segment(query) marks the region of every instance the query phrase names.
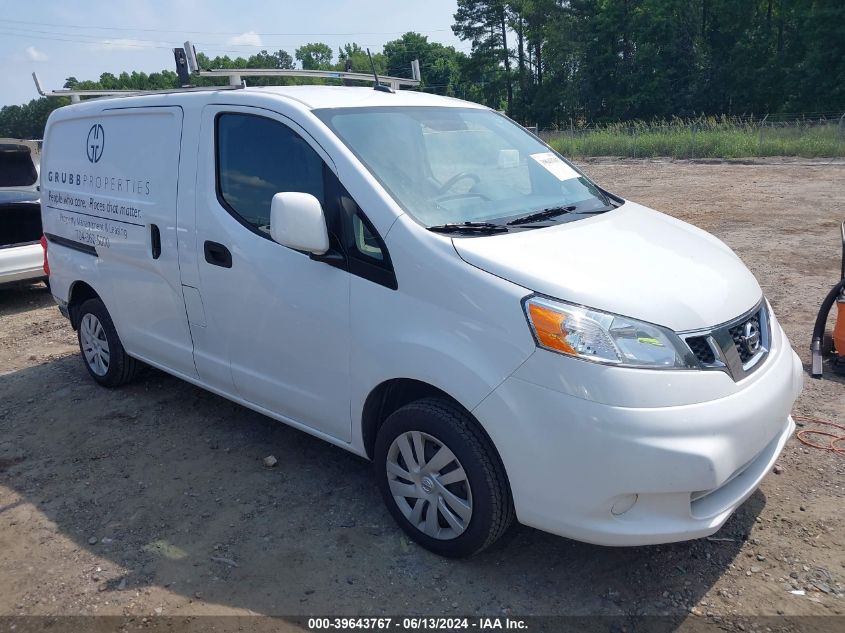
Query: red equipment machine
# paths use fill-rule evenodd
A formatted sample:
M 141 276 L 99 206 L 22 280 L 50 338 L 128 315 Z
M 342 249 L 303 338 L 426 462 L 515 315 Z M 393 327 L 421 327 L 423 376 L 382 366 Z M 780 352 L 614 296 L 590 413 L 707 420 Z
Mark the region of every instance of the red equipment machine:
M 811 345 L 812 362 L 811 367 L 811 375 L 816 378 L 821 378 L 823 371 L 823 340 L 828 316 L 834 303 L 837 305 L 837 315 L 832 337 L 833 343 L 833 358 L 831 368 L 837 373 L 845 373 L 845 221 L 840 228 L 842 244 L 842 260 L 840 281 L 832 288 L 822 303 L 815 324 Z

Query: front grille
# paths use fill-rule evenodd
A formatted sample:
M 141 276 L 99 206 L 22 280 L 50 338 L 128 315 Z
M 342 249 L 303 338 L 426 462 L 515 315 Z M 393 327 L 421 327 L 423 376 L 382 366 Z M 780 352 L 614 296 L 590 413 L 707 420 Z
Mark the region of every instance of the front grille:
M 694 336 L 686 339 L 687 343 L 695 356 L 701 364 L 710 365 L 716 361 L 715 355 L 708 341 L 706 336 Z
M 756 352 L 749 351 L 743 340 L 744 332 L 747 323 L 752 322 L 757 333 L 761 332 L 759 312 L 748 319 L 730 328 L 729 331 L 737 351 L 743 364 L 745 364 L 752 359 Z
M 682 333 L 683 338 L 699 365 L 703 369 L 725 371 L 735 380 L 740 380 L 760 367 L 768 354 L 771 335 L 769 317 L 765 302 L 761 301 L 756 308 L 734 320 L 708 330 Z

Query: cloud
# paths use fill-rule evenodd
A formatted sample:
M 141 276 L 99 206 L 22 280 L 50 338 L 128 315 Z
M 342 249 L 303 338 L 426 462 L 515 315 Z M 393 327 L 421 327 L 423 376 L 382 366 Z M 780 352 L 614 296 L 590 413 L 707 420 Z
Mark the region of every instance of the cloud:
M 107 39 L 97 42 L 92 43 L 89 48 L 93 50 L 132 50 L 153 48 L 162 47 L 168 47 L 167 42 L 159 42 L 148 40 L 142 40 L 130 38 L 117 38 L 115 39 Z
M 263 44 L 259 34 L 254 31 L 248 31 L 231 38 L 227 41 L 227 45 L 241 45 L 254 46 L 258 47 L 263 46 Z
M 242 173 L 242 172 L 233 171 L 226 174 L 226 178 L 234 184 L 246 185 L 252 187 L 269 188 L 273 188 L 274 185 L 268 181 L 261 178 L 262 177 Z
M 49 60 L 47 54 L 39 50 L 33 46 L 30 46 L 25 49 L 26 57 L 29 61 L 44 62 Z

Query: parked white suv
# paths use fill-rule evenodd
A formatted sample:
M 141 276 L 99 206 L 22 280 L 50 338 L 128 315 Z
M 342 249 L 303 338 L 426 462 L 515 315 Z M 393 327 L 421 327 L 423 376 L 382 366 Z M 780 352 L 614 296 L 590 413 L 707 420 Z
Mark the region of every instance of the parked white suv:
M 39 154 L 37 142 L 9 139 L 0 139 L 0 285 L 38 281 L 46 278 L 44 267 L 44 250 L 41 243 L 42 233 L 38 180 Z
M 492 545 L 516 520 L 559 535 L 606 545 L 638 545 L 696 538 L 714 533 L 761 482 L 795 427 L 789 413 L 802 385 L 802 368 L 754 277 L 728 247 L 706 232 L 611 194 L 511 120 L 476 104 L 415 92 L 386 93 L 366 88 L 303 86 L 190 91 L 90 101 L 56 110 L 47 122 L 42 173 L 44 230 L 49 241 L 52 293 L 77 332 L 86 367 L 96 382 L 113 388 L 130 380 L 140 360 L 372 460 L 389 511 L 412 538 L 440 555 L 466 556 Z

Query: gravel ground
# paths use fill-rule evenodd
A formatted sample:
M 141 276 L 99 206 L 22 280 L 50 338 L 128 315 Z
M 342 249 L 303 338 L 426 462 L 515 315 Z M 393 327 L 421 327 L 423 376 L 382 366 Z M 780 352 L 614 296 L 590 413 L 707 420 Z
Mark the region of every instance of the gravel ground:
M 64 615 L 105 614 L 153 619 L 159 615 L 249 614 L 610 615 L 666 614 L 719 622 L 736 615 L 835 615 L 845 610 L 845 530 L 843 526 L 843 457 L 790 441 L 776 470 L 713 538 L 671 545 L 622 549 L 586 545 L 518 526 L 497 549 L 467 561 L 442 560 L 407 541 L 384 509 L 365 461 L 162 373 L 147 369 L 134 384 L 114 392 L 94 386 L 77 353 L 75 335 L 41 286 L 0 292 L 0 615 Z M 811 326 L 822 297 L 838 277 L 845 164 L 781 160 L 755 164 L 621 161 L 586 163 L 585 170 L 609 189 L 709 230 L 733 247 L 760 281 L 792 343 L 807 366 Z M 830 375 L 820 382 L 808 378 L 794 412 L 843 421 L 844 380 Z M 279 463 L 267 469 L 261 460 L 272 453 Z

